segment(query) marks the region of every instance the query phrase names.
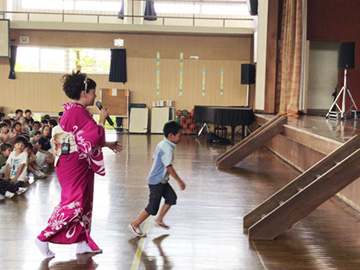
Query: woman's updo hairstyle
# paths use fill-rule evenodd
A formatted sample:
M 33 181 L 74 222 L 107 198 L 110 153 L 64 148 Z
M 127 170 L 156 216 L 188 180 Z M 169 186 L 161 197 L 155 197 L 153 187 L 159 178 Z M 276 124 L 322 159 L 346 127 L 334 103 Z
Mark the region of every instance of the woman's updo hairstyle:
M 86 74 L 81 72 L 80 70 L 75 71 L 74 69 L 71 74 L 66 74 L 62 76 L 61 81 L 63 85 L 63 90 L 67 96 L 71 99 L 75 100 L 79 100 L 80 98 L 81 92 L 84 91 L 87 93 L 90 89 L 95 89 L 96 87 L 96 83 L 92 79 L 88 78 Z

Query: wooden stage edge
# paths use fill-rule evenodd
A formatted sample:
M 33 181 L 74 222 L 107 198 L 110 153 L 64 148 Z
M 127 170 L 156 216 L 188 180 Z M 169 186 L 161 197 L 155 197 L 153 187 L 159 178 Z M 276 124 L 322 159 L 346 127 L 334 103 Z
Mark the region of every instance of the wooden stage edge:
M 304 115 L 298 118 L 288 117 L 288 122 L 284 127 L 284 131 L 266 144 L 266 147 L 276 155 L 302 173 L 323 158 L 356 134 L 360 134 L 360 120 L 331 120 L 324 117 Z M 358 179 L 335 195 L 341 200 L 347 204 L 356 211 L 360 213 L 360 183 Z M 255 114 L 255 124 L 261 125 L 272 119 L 276 115 L 264 114 Z

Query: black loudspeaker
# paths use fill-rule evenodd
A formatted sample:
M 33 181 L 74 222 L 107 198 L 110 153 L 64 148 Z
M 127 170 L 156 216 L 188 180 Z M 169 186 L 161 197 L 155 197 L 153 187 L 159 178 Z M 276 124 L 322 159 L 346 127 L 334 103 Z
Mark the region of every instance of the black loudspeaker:
M 109 81 L 112 82 L 121 82 L 125 84 L 127 82 L 127 78 L 126 57 L 126 50 L 124 49 L 111 49 L 111 59 L 109 77 Z
M 254 84 L 255 82 L 255 65 L 249 64 L 242 64 L 241 67 L 241 84 Z
M 247 0 L 248 9 L 251 16 L 252 15 L 257 15 L 258 13 L 258 0 Z
M 354 58 L 355 42 L 341 42 L 339 43 L 338 52 L 338 68 L 341 69 L 353 69 L 354 67 Z

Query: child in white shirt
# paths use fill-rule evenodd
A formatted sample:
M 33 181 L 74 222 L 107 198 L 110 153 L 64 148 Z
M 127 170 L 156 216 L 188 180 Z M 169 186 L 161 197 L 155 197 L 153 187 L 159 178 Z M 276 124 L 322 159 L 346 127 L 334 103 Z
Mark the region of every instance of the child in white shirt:
M 10 181 L 10 183 L 17 187 L 16 191 L 19 195 L 23 193 L 28 189 L 26 184 L 28 181 L 27 172 L 28 156 L 26 152 L 24 151 L 28 143 L 27 139 L 22 136 L 18 136 L 14 141 L 14 147 L 15 151 L 12 152 L 6 162 L 5 175 L 4 179 Z

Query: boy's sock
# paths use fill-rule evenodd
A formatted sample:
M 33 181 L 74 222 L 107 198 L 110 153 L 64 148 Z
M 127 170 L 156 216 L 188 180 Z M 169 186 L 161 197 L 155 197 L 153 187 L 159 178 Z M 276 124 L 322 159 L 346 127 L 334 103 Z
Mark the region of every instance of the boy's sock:
M 28 188 L 26 187 L 19 187 L 18 191 L 16 193 L 19 195 L 23 194 Z
M 93 251 L 85 240 L 80 242 L 77 245 L 76 254 L 93 253 L 102 253 L 102 249 L 100 249 Z
M 1 194 L 0 195 L 0 200 L 6 199 L 5 198 L 5 196 Z
M 5 197 L 8 198 L 12 198 L 14 195 L 15 194 L 9 191 L 6 191 L 5 193 Z
M 48 258 L 52 258 L 55 257 L 55 253 L 53 252 L 49 249 L 49 245 L 48 242 L 44 242 L 40 241 L 36 236 L 35 241 L 35 243 L 39 249 L 42 254 L 46 257 Z

